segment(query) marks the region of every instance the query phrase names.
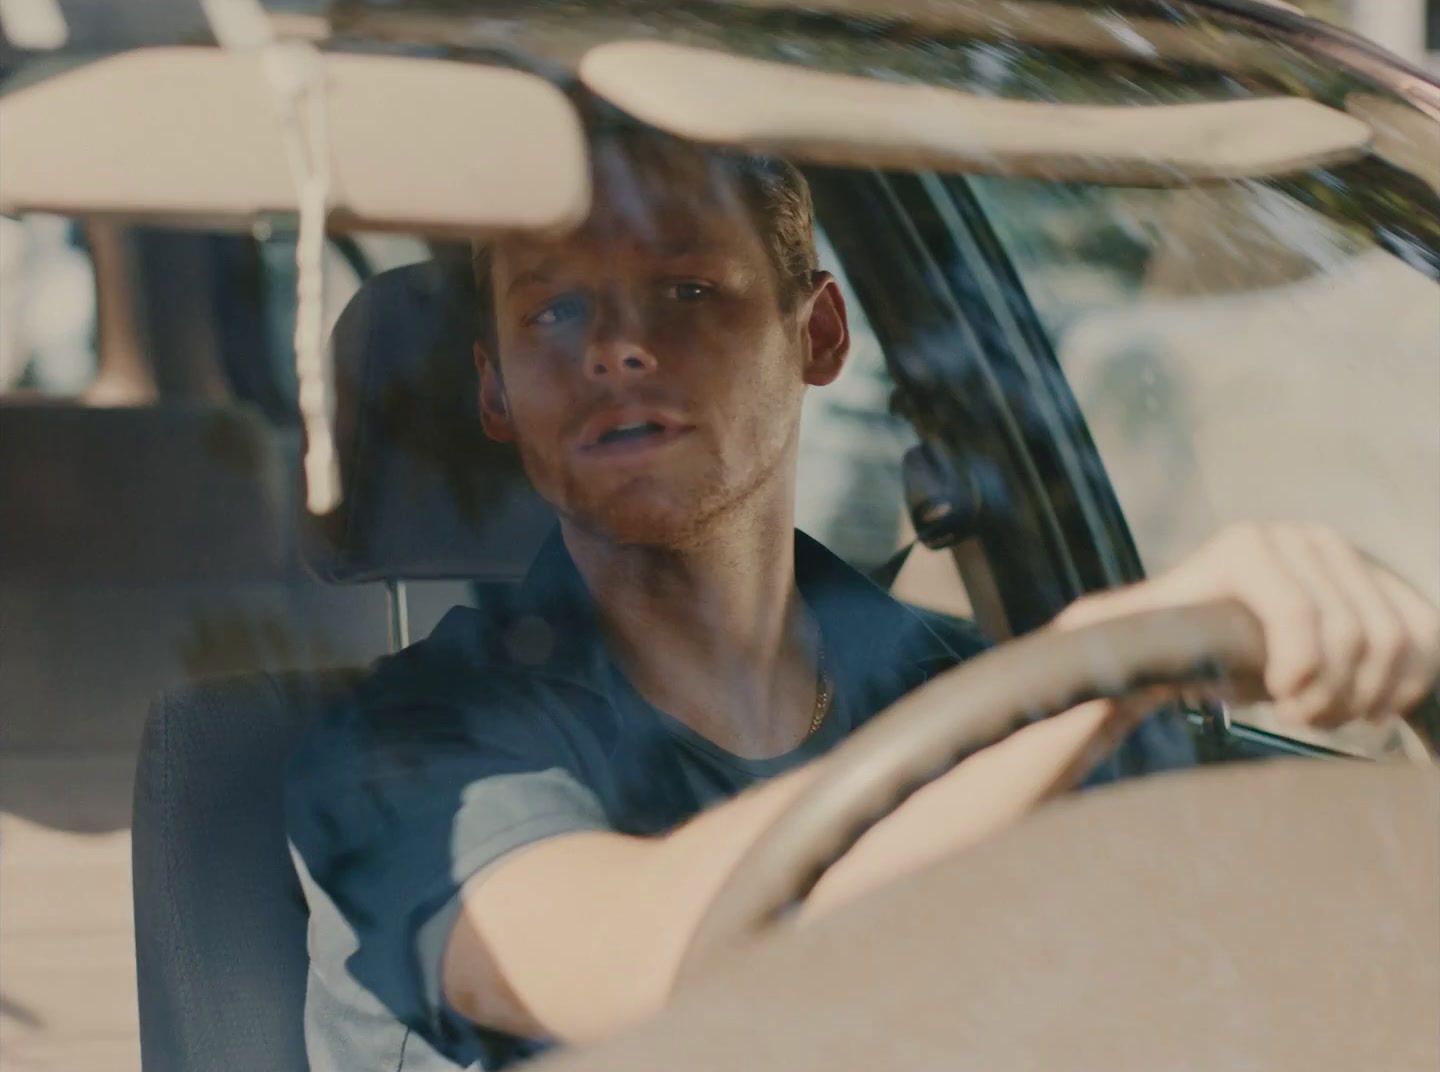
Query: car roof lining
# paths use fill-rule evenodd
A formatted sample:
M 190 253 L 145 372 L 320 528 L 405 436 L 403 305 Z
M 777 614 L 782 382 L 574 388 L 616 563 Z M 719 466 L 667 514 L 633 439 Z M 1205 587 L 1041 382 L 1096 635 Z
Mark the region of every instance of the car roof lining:
M 705 143 L 741 146 L 814 164 L 936 170 L 1139 185 L 1183 185 L 1198 181 L 1269 177 L 1358 158 L 1368 151 L 1373 133 L 1363 121 L 1308 99 L 1282 97 L 1152 106 L 1096 106 L 986 98 L 948 87 L 887 82 L 651 40 L 607 43 L 590 51 L 580 63 L 581 80 L 594 92 L 644 122 L 681 137 Z
M 197 47 L 157 47 L 126 52 L 65 72 L 0 99 L 0 212 L 38 211 L 247 228 L 257 217 L 298 212 L 299 197 L 286 153 L 282 121 L 258 54 Z M 504 68 L 398 55 L 323 54 L 331 180 L 330 229 L 396 230 L 444 237 L 511 230 L 559 230 L 579 222 L 588 211 L 590 194 L 583 129 L 573 106 L 555 86 L 539 76 Z M 443 110 L 445 124 L 414 121 Z

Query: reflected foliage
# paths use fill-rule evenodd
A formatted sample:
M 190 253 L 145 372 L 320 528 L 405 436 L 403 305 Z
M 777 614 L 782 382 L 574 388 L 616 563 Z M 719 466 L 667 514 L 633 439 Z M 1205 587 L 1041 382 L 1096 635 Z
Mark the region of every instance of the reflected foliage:
M 402 5 L 389 0 L 339 0 L 334 13 L 335 26 L 356 37 L 465 51 L 494 51 L 569 68 L 589 47 L 608 40 L 654 38 L 826 71 L 901 82 L 951 86 L 984 96 L 1075 103 L 1162 103 L 1238 99 L 1286 92 L 1336 102 L 1355 82 L 1278 40 L 1259 36 L 1254 25 L 1176 0 L 1097 4 L 1090 0 L 954 0 L 946 4 L 875 4 L 872 12 L 856 13 L 854 6 L 743 4 L 688 0 L 624 0 L 598 5 L 573 0 L 479 3 L 475 0 L 440 0 Z

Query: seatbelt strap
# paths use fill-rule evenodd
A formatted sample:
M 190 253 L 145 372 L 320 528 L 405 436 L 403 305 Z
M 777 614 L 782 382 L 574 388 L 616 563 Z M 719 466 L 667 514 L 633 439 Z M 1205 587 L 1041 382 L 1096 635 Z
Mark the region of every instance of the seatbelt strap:
M 868 574 L 869 578 L 873 583 L 887 591 L 891 590 L 910 555 L 918 541 L 913 540 L 900 548 L 887 560 Z
M 955 566 L 970 602 L 974 622 L 991 642 L 998 643 L 1011 638 L 1013 634 L 1004 606 L 979 539 L 973 538 L 961 542 L 950 548 Z M 867 574 L 870 581 L 890 592 L 919 540 L 913 540 L 900 548 L 885 562 Z

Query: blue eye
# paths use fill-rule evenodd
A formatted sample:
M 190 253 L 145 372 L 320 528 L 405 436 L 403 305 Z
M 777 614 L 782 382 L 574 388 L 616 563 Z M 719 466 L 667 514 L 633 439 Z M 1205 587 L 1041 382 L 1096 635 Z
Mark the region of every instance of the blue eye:
M 584 316 L 586 312 L 586 302 L 579 297 L 567 296 L 550 303 L 530 318 L 529 324 L 543 327 L 556 326 Z

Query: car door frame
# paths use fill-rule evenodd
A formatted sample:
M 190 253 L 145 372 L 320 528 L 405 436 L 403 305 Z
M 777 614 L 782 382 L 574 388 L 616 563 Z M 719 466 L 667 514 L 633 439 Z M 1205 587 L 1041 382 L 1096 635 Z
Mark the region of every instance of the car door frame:
M 965 534 L 979 542 L 999 601 L 1017 634 L 1038 627 L 1084 593 L 1144 578 L 1141 560 L 1109 476 L 1040 318 L 985 212 L 963 177 L 812 168 L 809 174 L 818 217 L 878 339 L 895 389 L 893 407 L 913 425 L 920 438 L 998 502 L 982 506 L 977 523 Z M 1345 753 L 1231 722 L 1221 706 L 1187 710 L 1202 761 L 1290 756 L 1344 757 Z

